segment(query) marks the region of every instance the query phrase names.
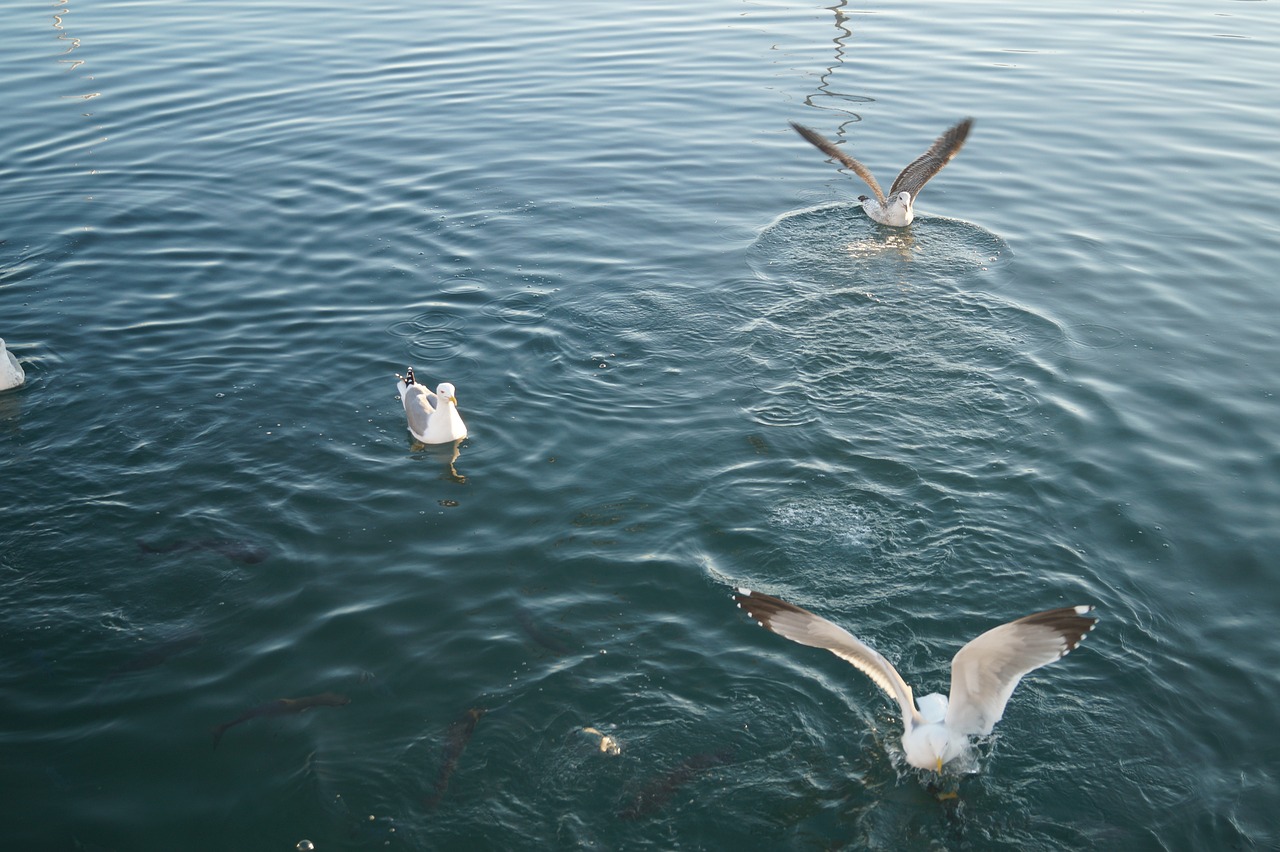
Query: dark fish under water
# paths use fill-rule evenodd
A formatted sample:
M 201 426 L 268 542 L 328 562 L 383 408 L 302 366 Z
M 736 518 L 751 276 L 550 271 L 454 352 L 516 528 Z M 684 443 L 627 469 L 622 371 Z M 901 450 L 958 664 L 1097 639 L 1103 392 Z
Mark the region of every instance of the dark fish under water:
M 213 737 L 213 747 L 217 747 L 224 733 L 232 727 L 255 718 L 280 716 L 300 713 L 315 707 L 331 706 L 335 707 L 347 705 L 350 700 L 347 696 L 330 692 L 293 699 L 287 698 L 278 699 L 258 705 L 247 710 L 234 720 L 216 726 L 212 729 Z
M 628 806 L 619 812 L 618 817 L 625 820 L 634 820 L 650 815 L 666 805 L 681 787 L 710 768 L 729 763 L 733 755 L 728 749 L 715 752 L 706 752 L 687 758 L 667 774 L 649 781 L 632 800 Z
M 136 541 L 142 553 L 153 554 L 181 554 L 204 551 L 217 553 L 227 558 L 248 564 L 255 564 L 261 562 L 267 558 L 269 551 L 261 545 L 250 540 L 211 538 L 207 539 L 184 539 L 163 544 L 151 544 L 140 539 Z
M 516 620 L 526 635 L 537 644 L 557 656 L 563 656 L 571 652 L 571 648 L 554 633 L 550 630 L 536 623 L 526 610 L 520 609 L 516 611 Z
M 445 793 L 450 779 L 456 768 L 459 758 L 472 738 L 476 725 L 488 709 L 479 707 L 469 709 L 450 725 L 443 752 L 443 762 L 431 793 L 424 798 L 423 803 L 430 811 L 438 807 Z
M 127 674 L 160 666 L 170 659 L 194 647 L 204 641 L 204 635 L 199 629 L 191 629 L 154 642 L 133 655 L 108 673 L 104 679 L 105 683 Z

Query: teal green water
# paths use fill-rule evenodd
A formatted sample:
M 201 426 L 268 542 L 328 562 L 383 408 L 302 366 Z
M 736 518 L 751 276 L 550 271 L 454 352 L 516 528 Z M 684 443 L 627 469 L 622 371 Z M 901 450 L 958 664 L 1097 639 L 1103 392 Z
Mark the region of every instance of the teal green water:
M 1273 2 L 1018 5 L 934 0 L 859 9 L 774 3 L 201 4 L 6 4 L 0 58 L 0 333 L 27 368 L 28 384 L 0 396 L 0 846 L 18 850 L 293 850 L 305 838 L 318 849 L 1275 849 L 1280 582 L 1280 288 L 1276 287 L 1280 17 Z M 892 705 L 844 661 L 767 634 L 740 614 L 727 594 L 738 583 L 779 595 L 834 619 L 886 653 L 918 691 L 945 689 L 950 655 L 986 627 L 1042 608 L 1094 602 L 1103 620 L 1078 652 L 1024 680 L 957 799 L 943 802 L 903 763 Z M 909 231 L 874 226 L 852 200 L 863 189 L 789 130 L 793 119 L 841 141 L 885 181 L 963 115 L 977 120 L 966 149 L 928 187 Z M 393 380 L 409 364 L 430 384 L 452 380 L 471 434 L 454 452 L 412 443 Z M 210 730 L 272 700 L 327 692 L 350 703 L 244 720 L 214 745 Z M 588 725 L 617 739 L 620 754 L 601 753 Z

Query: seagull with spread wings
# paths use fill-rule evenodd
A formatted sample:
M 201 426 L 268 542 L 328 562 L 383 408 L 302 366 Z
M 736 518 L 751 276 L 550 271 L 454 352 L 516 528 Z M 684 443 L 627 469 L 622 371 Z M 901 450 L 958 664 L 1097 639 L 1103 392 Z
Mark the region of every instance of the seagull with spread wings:
M 864 195 L 858 198 L 868 216 L 876 222 L 891 226 L 907 226 L 913 221 L 915 204 L 924 185 L 955 157 L 965 142 L 973 122 L 971 118 L 965 118 L 938 137 L 927 151 L 903 169 L 896 178 L 887 197 L 867 167 L 842 151 L 821 135 L 809 128 L 794 122 L 790 124 L 799 134 L 829 157 L 841 163 L 868 184 L 875 194 L 874 199 Z
M 941 772 L 943 765 L 969 752 L 971 735 L 988 736 L 1002 716 L 1007 702 L 1021 678 L 1033 670 L 1053 662 L 1075 649 L 1097 622 L 1092 606 L 1066 607 L 1039 612 L 990 629 L 962 647 L 952 660 L 950 697 L 935 693 L 913 700 L 913 691 L 887 659 L 844 629 L 811 612 L 772 596 L 740 587 L 733 596 L 740 608 L 765 628 L 797 643 L 827 650 L 854 665 L 899 704 L 904 726 L 902 742 L 907 762 L 917 768 Z

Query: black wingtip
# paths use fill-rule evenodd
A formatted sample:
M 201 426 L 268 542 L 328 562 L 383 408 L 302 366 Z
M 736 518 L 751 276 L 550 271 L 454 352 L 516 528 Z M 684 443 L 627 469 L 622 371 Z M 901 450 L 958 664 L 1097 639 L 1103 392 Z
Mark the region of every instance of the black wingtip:
M 1080 605 L 1057 608 L 1033 614 L 1020 619 L 1016 623 L 1034 624 L 1048 628 L 1056 632 L 1064 644 L 1059 659 L 1077 648 L 1097 625 L 1099 619 L 1094 613 L 1095 607 L 1091 605 Z
M 735 587 L 731 597 L 735 602 L 738 608 L 743 611 L 746 615 L 758 624 L 764 626 L 763 624 L 752 611 L 752 604 L 759 598 L 753 598 L 753 593 L 751 589 L 743 587 Z
M 789 124 L 799 135 L 816 147 L 823 149 L 830 144 L 823 136 L 812 129 L 804 125 L 791 120 Z

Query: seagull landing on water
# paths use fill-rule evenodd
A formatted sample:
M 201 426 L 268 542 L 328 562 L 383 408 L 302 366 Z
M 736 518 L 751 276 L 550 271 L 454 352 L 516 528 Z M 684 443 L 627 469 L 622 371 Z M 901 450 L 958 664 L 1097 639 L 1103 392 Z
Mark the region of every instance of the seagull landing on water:
M 927 151 L 902 170 L 894 181 L 887 199 L 875 178 L 863 164 L 846 154 L 818 133 L 792 121 L 791 126 L 803 137 L 829 157 L 837 160 L 867 183 L 876 197 L 859 196 L 863 209 L 872 220 L 888 226 L 906 226 L 913 221 L 915 203 L 923 186 L 947 164 L 961 149 L 972 126 L 972 119 L 966 118 L 938 137 Z
M 902 743 L 909 765 L 941 773 L 943 765 L 970 752 L 970 735 L 990 735 L 1015 687 L 1025 674 L 1059 659 L 1075 649 L 1097 622 L 1090 606 L 1067 607 L 1036 613 L 988 630 L 961 648 L 952 660 L 950 697 L 935 693 L 913 700 L 913 690 L 882 655 L 833 623 L 810 612 L 768 595 L 739 587 L 733 597 L 747 614 L 768 630 L 800 644 L 826 649 L 854 665 L 899 704 L 904 724 Z
M 440 444 L 458 441 L 466 437 L 468 432 L 458 412 L 454 386 L 449 382 L 440 383 L 434 393 L 416 381 L 413 368 L 409 366 L 404 377 L 397 374 L 397 387 L 406 412 L 409 431 L 416 439 L 426 444 Z M 430 404 L 433 397 L 436 405 Z

